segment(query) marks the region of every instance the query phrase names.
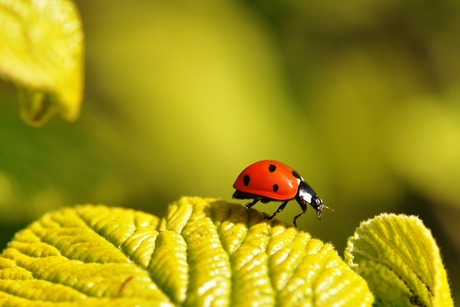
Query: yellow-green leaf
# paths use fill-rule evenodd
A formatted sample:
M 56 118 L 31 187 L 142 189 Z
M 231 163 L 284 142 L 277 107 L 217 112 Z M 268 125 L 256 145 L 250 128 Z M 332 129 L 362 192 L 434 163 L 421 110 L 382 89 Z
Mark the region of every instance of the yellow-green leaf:
M 349 239 L 345 254 L 345 259 L 353 269 L 366 279 L 376 299 L 376 306 L 426 306 L 441 307 L 454 306 L 450 293 L 446 272 L 443 265 L 438 247 L 429 229 L 424 226 L 421 220 L 414 216 L 383 214 L 375 218 L 362 223 L 353 236 Z
M 373 298 L 365 281 L 342 261 L 331 245 L 326 244 L 278 220 L 269 221 L 259 212 L 220 200 L 196 198 L 183 198 L 170 206 L 163 219 L 145 213 L 128 209 L 89 205 L 78 206 L 50 213 L 17 234 L 0 257 L 0 305 L 17 306 L 91 306 L 98 304 L 117 306 L 348 306 L 372 306 Z
M 21 114 L 24 120 L 32 125 L 40 125 L 57 112 L 68 120 L 73 120 L 78 116 L 82 97 L 83 55 L 83 35 L 81 23 L 77 10 L 73 2 L 68 0 L 0 0 L 0 77 L 16 84 L 19 90 L 19 95 L 21 106 Z

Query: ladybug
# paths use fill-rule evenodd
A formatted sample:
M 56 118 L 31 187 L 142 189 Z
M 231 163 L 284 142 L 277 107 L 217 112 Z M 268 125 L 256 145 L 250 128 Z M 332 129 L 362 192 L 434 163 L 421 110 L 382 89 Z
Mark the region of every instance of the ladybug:
M 282 201 L 282 203 L 274 214 L 267 218 L 271 221 L 278 213 L 282 211 L 290 200 L 295 199 L 299 204 L 303 212 L 294 217 L 293 223 L 297 227 L 296 220 L 306 212 L 308 203 L 316 210 L 318 220 L 321 220 L 321 212 L 325 209 L 331 209 L 324 205 L 322 199 L 318 197 L 311 187 L 306 183 L 297 171 L 287 165 L 277 161 L 271 160 L 263 160 L 250 165 L 243 170 L 237 178 L 233 186 L 236 190 L 232 197 L 236 199 L 253 199 L 253 201 L 245 206 L 246 210 L 250 208 L 258 202 L 267 203 L 273 201 Z

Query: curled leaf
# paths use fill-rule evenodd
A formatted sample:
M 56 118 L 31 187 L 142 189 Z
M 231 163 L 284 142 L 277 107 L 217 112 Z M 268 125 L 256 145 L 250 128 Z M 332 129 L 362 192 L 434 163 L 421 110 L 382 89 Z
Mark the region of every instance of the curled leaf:
M 268 221 L 257 211 L 214 199 L 183 198 L 170 206 L 165 217 L 161 219 L 145 213 L 127 209 L 88 205 L 67 208 L 48 214 L 19 233 L 0 256 L 0 305 L 67 306 L 93 306 L 97 304 L 136 306 L 321 306 L 372 306 L 373 298 L 365 281 L 345 264 L 330 245 L 312 238 L 307 234 L 276 220 Z
M 376 306 L 453 306 L 446 274 L 440 255 L 439 249 L 429 229 L 424 226 L 421 220 L 414 216 L 410 216 L 390 214 L 382 214 L 373 219 L 362 223 L 353 236 L 349 239 L 345 254 L 345 259 L 353 269 L 366 279 L 376 299 Z
M 0 77 L 16 84 L 19 89 L 19 95 L 21 106 L 21 114 L 24 120 L 32 125 L 41 125 L 56 112 L 60 113 L 66 120 L 73 120 L 78 116 L 82 96 L 83 80 L 83 34 L 80 19 L 76 8 L 73 2 L 68 0 L 48 0 L 44 1 L 34 0 L 19 1 L 15 0 L 3 0 L 0 5 Z

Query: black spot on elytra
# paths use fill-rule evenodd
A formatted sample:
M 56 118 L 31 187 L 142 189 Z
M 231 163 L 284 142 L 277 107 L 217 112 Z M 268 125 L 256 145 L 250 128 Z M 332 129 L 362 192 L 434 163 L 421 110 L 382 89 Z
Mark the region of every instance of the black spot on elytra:
M 302 179 L 302 178 L 299 173 L 298 173 L 294 170 L 293 169 L 292 173 L 294 177 L 298 179 Z
M 279 187 L 277 184 L 274 184 L 273 187 L 273 191 L 276 192 L 278 191 Z
M 247 174 L 246 174 L 243 179 L 243 182 L 245 186 L 248 186 L 250 181 L 250 176 Z
M 271 163 L 268 169 L 269 169 L 269 172 L 273 173 L 276 169 L 277 168 L 276 165 L 272 164 Z

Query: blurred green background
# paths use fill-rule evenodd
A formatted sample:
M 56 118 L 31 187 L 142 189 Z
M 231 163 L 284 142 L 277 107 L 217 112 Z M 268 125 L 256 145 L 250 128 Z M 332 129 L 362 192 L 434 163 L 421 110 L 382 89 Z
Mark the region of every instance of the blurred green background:
M 295 168 L 335 212 L 325 211 L 322 221 L 317 221 L 312 209 L 298 221 L 299 226 L 321 240 L 331 242 L 342 255 L 347 238 L 362 221 L 383 212 L 391 212 L 418 215 L 431 230 L 441 249 L 452 286 L 454 298 L 460 298 L 460 266 L 456 263 L 460 253 L 460 39 L 460 2 L 452 1 L 257 1 L 161 1 L 77 0 L 86 35 L 85 96 L 81 117 L 73 124 L 56 117 L 39 130 L 28 126 L 20 120 L 16 89 L 7 83 L 0 83 L 1 116 L 0 121 L 0 216 L 1 248 L 5 247 L 14 233 L 47 211 L 79 203 L 95 203 L 136 208 L 161 216 L 169 203 L 184 195 L 231 199 L 233 182 L 244 167 L 260 159 L 277 159 Z M 301 210 L 294 201 L 278 217 L 288 223 Z M 258 204 L 255 209 L 272 213 L 277 204 Z

